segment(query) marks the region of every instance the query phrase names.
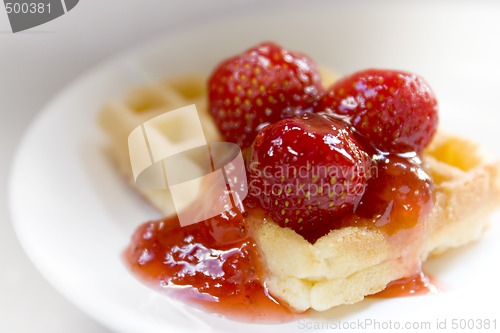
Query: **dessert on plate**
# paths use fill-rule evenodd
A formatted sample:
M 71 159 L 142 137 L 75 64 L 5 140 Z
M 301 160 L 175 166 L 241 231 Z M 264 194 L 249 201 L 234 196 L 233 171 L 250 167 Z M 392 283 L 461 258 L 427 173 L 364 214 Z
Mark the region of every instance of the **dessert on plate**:
M 123 99 L 107 102 L 100 115 L 101 125 L 110 136 L 110 151 L 119 169 L 145 198 L 166 215 L 164 219 L 147 222 L 138 228 L 126 253 L 127 261 L 132 271 L 143 279 L 170 294 L 200 302 L 212 311 L 231 316 L 243 312 L 250 313 L 248 317 L 266 320 L 274 313 L 296 313 L 308 310 L 324 311 L 336 306 L 361 301 L 365 296 L 379 293 L 395 281 L 414 278 L 424 284 L 429 282 L 421 270 L 422 262 L 429 257 L 478 239 L 488 227 L 488 218 L 500 201 L 500 165 L 490 159 L 470 140 L 438 131 L 438 105 L 435 95 L 425 80 L 415 74 L 393 70 L 367 69 L 338 79 L 328 71 L 322 70 L 307 56 L 268 42 L 261 44 L 221 62 L 210 75 L 186 75 L 135 89 Z M 127 146 L 128 136 L 133 129 L 155 116 L 191 104 L 196 104 L 207 142 L 225 141 L 239 144 L 245 160 L 249 195 L 231 209 L 213 218 L 181 228 L 175 214 L 168 190 L 153 190 L 135 186 Z M 203 196 L 194 198 L 193 207 Z

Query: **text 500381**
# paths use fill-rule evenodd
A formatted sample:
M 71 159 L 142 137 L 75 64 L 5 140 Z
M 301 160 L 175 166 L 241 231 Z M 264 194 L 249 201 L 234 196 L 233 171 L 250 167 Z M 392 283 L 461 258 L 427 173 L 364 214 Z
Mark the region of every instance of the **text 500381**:
M 24 3 L 13 3 L 7 2 L 9 3 L 5 3 L 5 7 L 8 14 L 13 13 L 17 14 L 21 13 L 25 14 L 29 13 L 33 14 L 38 13 L 40 14 L 45 13 L 51 13 L 51 3 L 44 4 L 46 3 L 37 3 L 33 2 L 29 3 L 28 2 Z

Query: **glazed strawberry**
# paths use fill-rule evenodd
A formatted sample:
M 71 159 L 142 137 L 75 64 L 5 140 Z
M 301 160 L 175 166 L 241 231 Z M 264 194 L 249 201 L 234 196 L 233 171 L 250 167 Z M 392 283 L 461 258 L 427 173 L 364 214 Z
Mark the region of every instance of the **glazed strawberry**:
M 306 114 L 299 117 L 283 119 L 264 128 L 257 136 L 251 148 L 248 164 L 250 203 L 253 199 L 281 226 L 291 228 L 312 242 L 335 227 L 336 217 L 352 209 L 359 201 L 364 191 L 369 174 L 371 161 L 368 155 L 346 125 L 322 114 Z
M 221 63 L 212 74 L 208 81 L 209 99 L 209 109 L 219 129 L 227 141 L 237 143 L 243 148 L 250 146 L 257 133 L 259 125 L 276 122 L 286 116 L 310 109 L 323 89 L 316 64 L 306 56 L 284 49 L 276 44 L 268 42 L 258 45 L 241 54 L 231 58 Z
M 370 69 L 352 74 L 335 83 L 329 88 L 319 104 L 318 110 L 330 109 L 336 114 L 347 117 L 350 122 L 360 133 L 368 138 L 378 148 L 383 151 L 399 153 L 411 151 L 421 152 L 431 140 L 437 128 L 438 118 L 438 109 L 436 97 L 427 83 L 420 77 L 414 74 L 399 71 Z

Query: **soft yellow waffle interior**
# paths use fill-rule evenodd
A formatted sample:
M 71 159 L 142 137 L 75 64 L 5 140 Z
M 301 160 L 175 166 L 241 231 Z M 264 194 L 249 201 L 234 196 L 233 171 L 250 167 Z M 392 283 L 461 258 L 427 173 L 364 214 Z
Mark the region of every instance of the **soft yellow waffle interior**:
M 267 267 L 266 285 L 273 296 L 285 301 L 296 310 L 303 311 L 311 308 L 320 311 L 342 304 L 349 304 L 362 300 L 365 296 L 383 290 L 390 281 L 404 277 L 408 271 L 408 264 L 402 249 L 394 249 L 380 232 L 354 227 L 334 230 L 312 245 L 290 229 L 282 228 L 261 216 L 252 216 L 255 238 Z M 491 163 L 481 154 L 478 146 L 465 139 L 439 133 L 424 155 L 427 170 L 435 181 L 436 203 L 427 221 L 429 235 L 425 245 L 416 256 L 423 260 L 432 254 L 438 254 L 451 247 L 460 246 L 479 238 L 488 224 L 488 216 L 500 203 L 500 167 L 498 163 Z M 130 132 L 145 121 L 167 111 L 191 104 L 196 104 L 201 119 L 207 142 L 220 140 L 220 136 L 207 111 L 206 102 L 206 77 L 198 75 L 188 75 L 141 87 L 130 92 L 125 98 L 108 102 L 100 113 L 100 123 L 110 138 L 110 151 L 119 169 L 133 183 L 127 144 L 127 139 Z M 159 210 L 168 215 L 174 212 L 167 190 L 148 190 L 136 187 Z M 323 70 L 323 75 L 330 84 L 335 76 Z

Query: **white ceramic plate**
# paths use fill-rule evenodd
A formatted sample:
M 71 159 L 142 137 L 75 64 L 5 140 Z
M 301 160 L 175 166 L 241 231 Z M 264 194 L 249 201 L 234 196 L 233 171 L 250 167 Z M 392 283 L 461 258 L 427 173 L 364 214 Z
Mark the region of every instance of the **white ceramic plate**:
M 134 193 L 114 170 L 103 149 L 104 138 L 96 123 L 96 115 L 102 103 L 111 97 L 123 95 L 130 87 L 172 75 L 196 71 L 208 72 L 223 58 L 262 40 L 275 40 L 292 49 L 304 51 L 321 63 L 344 73 L 367 67 L 390 67 L 410 70 L 422 74 L 433 86 L 441 101 L 441 123 L 444 127 L 478 139 L 499 156 L 497 120 L 498 102 L 497 90 L 500 85 L 500 50 L 494 41 L 500 34 L 499 7 L 452 2 L 416 4 L 380 2 L 376 4 L 359 2 L 343 3 L 326 1 L 309 3 L 265 4 L 237 16 L 223 16 L 176 31 L 104 64 L 73 83 L 58 95 L 41 113 L 27 133 L 14 163 L 10 190 L 13 221 L 21 242 L 36 266 L 56 288 L 78 306 L 108 327 L 121 332 L 189 332 L 193 331 L 236 332 L 302 332 L 336 328 L 335 322 L 340 321 L 352 331 L 363 331 L 391 325 L 430 325 L 436 329 L 438 320 L 451 330 L 455 318 L 458 325 L 471 324 L 462 320 L 495 320 L 500 327 L 500 318 L 490 305 L 490 300 L 499 300 L 500 221 L 497 215 L 490 231 L 480 242 L 449 253 L 426 264 L 427 270 L 449 287 L 447 292 L 434 296 L 365 301 L 352 306 L 341 307 L 324 314 L 328 324 L 320 324 L 313 319 L 279 325 L 242 324 L 200 312 L 155 293 L 131 276 L 120 260 L 120 255 L 135 228 L 141 223 L 159 215 Z

